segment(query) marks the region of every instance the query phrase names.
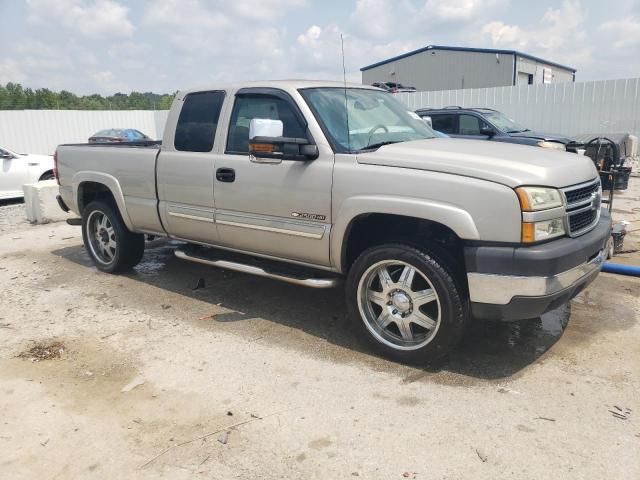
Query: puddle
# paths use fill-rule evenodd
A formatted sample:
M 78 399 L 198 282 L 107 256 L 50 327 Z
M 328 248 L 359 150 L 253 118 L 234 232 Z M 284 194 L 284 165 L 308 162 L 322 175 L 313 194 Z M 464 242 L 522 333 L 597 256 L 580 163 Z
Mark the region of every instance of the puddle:
M 146 248 L 143 259 L 134 269 L 137 273 L 148 276 L 159 275 L 166 267 L 169 259 L 172 258 L 173 247 L 164 245 L 159 247 Z

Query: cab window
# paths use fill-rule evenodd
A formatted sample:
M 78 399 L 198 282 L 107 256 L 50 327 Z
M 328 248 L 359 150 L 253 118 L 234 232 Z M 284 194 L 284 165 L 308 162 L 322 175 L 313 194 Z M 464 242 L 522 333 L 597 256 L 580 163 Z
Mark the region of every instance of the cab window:
M 288 103 L 280 98 L 268 95 L 241 95 L 236 98 L 231 117 L 227 141 L 226 153 L 243 154 L 249 154 L 249 126 L 252 118 L 279 120 L 283 121 L 283 137 L 306 138 L 306 127 L 301 124 Z
M 208 152 L 212 150 L 219 117 L 225 94 L 220 91 L 211 91 L 209 92 L 198 92 L 189 94 L 185 97 L 176 128 L 174 145 L 177 151 Z

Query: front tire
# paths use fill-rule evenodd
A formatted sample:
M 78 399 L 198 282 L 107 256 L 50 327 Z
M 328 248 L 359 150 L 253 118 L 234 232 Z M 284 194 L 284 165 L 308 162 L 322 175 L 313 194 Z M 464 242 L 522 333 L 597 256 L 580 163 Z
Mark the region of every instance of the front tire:
M 82 220 L 82 231 L 85 248 L 99 270 L 109 273 L 114 273 L 128 270 L 139 263 L 143 255 L 145 246 L 144 235 L 132 233 L 126 227 L 119 213 L 112 203 L 98 200 L 89 203 L 83 211 Z
M 350 269 L 347 280 L 347 300 L 350 316 L 355 326 L 375 348 L 385 356 L 404 363 L 422 364 L 440 359 L 453 349 L 461 336 L 467 313 L 467 301 L 461 282 L 456 277 L 456 268 L 446 256 L 436 257 L 428 252 L 404 244 L 387 244 L 373 247 L 363 252 Z

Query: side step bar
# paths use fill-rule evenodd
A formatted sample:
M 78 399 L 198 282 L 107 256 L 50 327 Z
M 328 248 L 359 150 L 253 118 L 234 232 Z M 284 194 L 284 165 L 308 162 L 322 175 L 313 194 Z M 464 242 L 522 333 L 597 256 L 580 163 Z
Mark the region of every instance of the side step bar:
M 186 260 L 211 266 L 278 280 L 298 285 L 314 288 L 331 288 L 336 287 L 342 283 L 342 279 L 338 277 L 315 278 L 281 272 L 277 273 L 269 271 L 265 268 L 245 263 L 220 259 L 209 258 L 179 249 L 174 252 L 176 257 Z

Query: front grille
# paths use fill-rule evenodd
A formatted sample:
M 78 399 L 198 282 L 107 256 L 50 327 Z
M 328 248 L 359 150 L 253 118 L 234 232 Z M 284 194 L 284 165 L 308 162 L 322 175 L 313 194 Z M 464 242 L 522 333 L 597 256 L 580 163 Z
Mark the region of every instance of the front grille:
M 599 219 L 601 199 L 599 191 L 600 185 L 599 179 L 582 184 L 569 187 L 562 189 L 565 197 L 569 231 L 570 236 L 577 236 L 587 232 L 593 228 Z
M 573 190 L 569 190 L 565 191 L 566 200 L 568 205 L 574 204 L 585 200 L 590 198 L 593 192 L 598 191 L 598 185 L 597 183 L 594 185 L 589 185 Z
M 571 232 L 578 232 L 590 226 L 596 219 L 597 215 L 597 211 L 593 209 L 589 209 L 569 216 L 569 223 Z

